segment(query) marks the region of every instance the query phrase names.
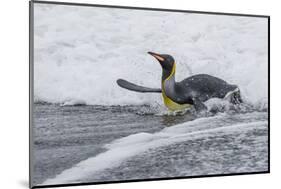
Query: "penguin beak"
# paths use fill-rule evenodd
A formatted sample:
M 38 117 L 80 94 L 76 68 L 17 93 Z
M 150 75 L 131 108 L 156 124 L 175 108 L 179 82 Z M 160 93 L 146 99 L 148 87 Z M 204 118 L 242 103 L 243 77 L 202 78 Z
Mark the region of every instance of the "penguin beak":
M 153 52 L 149 52 L 147 53 L 151 55 L 159 61 L 161 62 L 165 60 L 161 55 Z

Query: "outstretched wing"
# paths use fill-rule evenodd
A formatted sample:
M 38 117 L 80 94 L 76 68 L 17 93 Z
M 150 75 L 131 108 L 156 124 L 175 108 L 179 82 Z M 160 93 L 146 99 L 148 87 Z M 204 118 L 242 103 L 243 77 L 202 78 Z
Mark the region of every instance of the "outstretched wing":
M 121 87 L 132 91 L 144 93 L 161 93 L 162 91 L 161 89 L 157 88 L 151 88 L 140 86 L 137 85 L 122 79 L 118 79 L 117 82 L 117 84 Z

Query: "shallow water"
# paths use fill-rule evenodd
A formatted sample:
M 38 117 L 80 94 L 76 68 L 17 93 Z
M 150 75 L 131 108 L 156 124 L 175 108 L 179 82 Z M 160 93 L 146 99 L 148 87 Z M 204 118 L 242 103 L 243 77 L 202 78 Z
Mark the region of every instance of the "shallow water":
M 154 178 L 214 174 L 250 172 L 266 171 L 268 167 L 267 146 L 267 112 L 229 113 L 219 113 L 210 117 L 196 118 L 192 114 L 176 115 L 160 114 L 155 110 L 148 106 L 62 106 L 54 104 L 35 104 L 34 119 L 34 184 L 55 184 L 85 182 L 91 182 Z
M 46 179 L 54 176 L 64 170 L 71 167 L 80 161 L 104 151 L 103 145 L 112 141 L 115 139 L 127 136 L 135 133 L 144 132 L 155 132 L 172 125 L 194 119 L 189 116 L 155 116 L 146 110 L 150 107 L 142 106 L 137 107 L 133 106 L 125 106 L 127 107 L 115 106 L 108 107 L 100 106 L 64 106 L 49 104 L 35 104 L 34 117 L 34 156 L 35 160 L 34 177 L 34 182 L 37 184 L 42 182 Z M 147 115 L 142 115 L 146 112 Z

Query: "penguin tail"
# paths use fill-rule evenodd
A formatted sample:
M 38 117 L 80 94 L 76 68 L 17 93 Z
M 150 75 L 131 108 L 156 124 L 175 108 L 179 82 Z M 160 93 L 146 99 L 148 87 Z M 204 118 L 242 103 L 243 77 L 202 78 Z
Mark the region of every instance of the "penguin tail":
M 142 93 L 162 93 L 162 90 L 159 88 L 152 88 L 140 86 L 132 83 L 123 79 L 119 79 L 116 81 L 119 86 L 128 90 L 129 90 Z

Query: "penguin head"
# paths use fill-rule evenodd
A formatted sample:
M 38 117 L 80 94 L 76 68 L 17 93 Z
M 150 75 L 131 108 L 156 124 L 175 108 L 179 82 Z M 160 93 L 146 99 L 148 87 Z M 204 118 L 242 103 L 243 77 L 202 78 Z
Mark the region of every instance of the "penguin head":
M 157 59 L 161 66 L 163 70 L 168 71 L 172 71 L 173 67 L 175 63 L 175 62 L 174 58 L 170 55 L 166 54 L 160 54 L 152 52 L 148 52 L 148 54 L 152 55 L 153 57 Z
M 152 55 L 153 57 L 157 59 L 160 64 L 162 68 L 162 80 L 166 80 L 170 75 L 171 77 L 171 74 L 174 74 L 173 69 L 175 65 L 175 61 L 173 57 L 171 55 L 165 54 L 160 54 L 152 52 L 148 52 L 148 54 Z M 174 70 L 175 72 L 175 69 Z

